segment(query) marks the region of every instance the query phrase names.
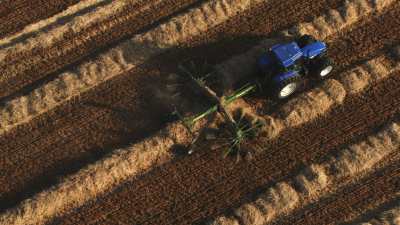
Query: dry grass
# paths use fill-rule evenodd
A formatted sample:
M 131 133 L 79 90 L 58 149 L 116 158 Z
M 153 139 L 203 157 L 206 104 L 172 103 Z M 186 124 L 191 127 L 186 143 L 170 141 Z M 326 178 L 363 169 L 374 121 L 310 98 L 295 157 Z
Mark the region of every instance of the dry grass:
M 394 206 L 391 209 L 381 212 L 373 218 L 366 222 L 358 223 L 361 225 L 400 225 L 400 200 L 396 202 L 395 202 Z
M 400 203 L 398 203 L 396 207 L 390 210 L 385 212 L 381 215 L 379 219 L 381 223 L 381 224 L 388 225 L 400 225 Z
M 17 207 L 6 212 L 0 216 L 0 224 L 17 225 L 42 224 L 57 216 L 64 214 L 69 210 L 81 206 L 89 200 L 94 198 L 103 193 L 110 191 L 117 185 L 128 179 L 133 179 L 155 167 L 171 160 L 174 154 L 170 151 L 173 145 L 178 144 L 187 145 L 190 141 L 190 135 L 184 126 L 177 123 L 168 126 L 157 134 L 129 147 L 117 150 L 111 155 L 81 170 L 77 173 L 67 178 L 57 185 L 49 189 L 34 196 L 34 197 L 23 202 Z
M 347 72 L 343 76 L 339 77 L 341 82 L 348 93 L 353 94 L 359 93 L 367 88 L 383 79 L 387 78 L 391 74 L 396 71 L 400 70 L 400 63 L 399 59 L 391 58 L 385 55 L 382 55 L 370 60 L 369 60 L 361 65 L 354 68 Z M 399 47 L 398 45 L 393 48 Z M 390 63 L 394 61 L 394 64 Z
M 34 33 L 34 36 L 17 42 L 6 48 L 0 50 L 0 61 L 2 61 L 10 55 L 14 55 L 19 52 L 23 52 L 30 51 L 34 48 L 40 47 L 41 48 L 45 48 L 50 46 L 57 42 L 62 41 L 67 33 L 77 33 L 94 24 L 100 23 L 106 19 L 109 18 L 125 8 L 127 6 L 137 3 L 138 0 L 124 1 L 114 1 L 103 6 L 92 9 L 90 11 L 80 15 L 71 17 L 68 21 L 63 21 L 63 23 L 57 22 L 57 19 L 76 13 L 86 8 L 92 7 L 101 3 L 107 3 L 107 1 L 84 1 L 67 9 L 67 10 L 36 24 L 32 25 L 16 35 L 16 37 L 8 37 L 0 41 L 0 46 L 9 43 L 17 37 L 26 36 L 30 33 Z M 101 27 L 102 30 L 98 32 L 103 32 L 111 27 Z M 51 25 L 48 29 L 40 29 L 42 28 Z
M 290 33 L 298 35 L 308 34 L 312 35 L 318 39 L 325 39 L 330 36 L 351 25 L 358 21 L 363 17 L 366 17 L 370 15 L 375 12 L 381 12 L 390 6 L 391 4 L 397 2 L 394 0 L 378 0 L 380 1 L 372 0 L 346 0 L 345 5 L 336 10 L 332 9 L 325 15 L 316 18 L 311 22 L 302 23 L 294 27 L 290 31 Z
M 400 146 L 400 127 L 397 123 L 393 123 L 385 129 L 376 135 L 368 137 L 367 140 L 351 146 L 348 148 L 341 151 L 337 157 L 332 159 L 331 163 L 331 167 L 336 171 L 335 176 L 338 179 L 343 177 L 352 176 L 361 172 L 367 170 L 371 168 L 378 162 L 395 150 L 397 150 Z
M 244 204 L 235 210 L 235 217 L 223 216 L 217 218 L 210 224 L 235 224 L 239 223 L 237 217 L 244 224 L 267 224 L 278 217 L 289 213 L 296 208 L 303 207 L 320 199 L 322 195 L 331 193 L 355 179 L 358 179 L 367 173 L 372 171 L 376 165 L 391 153 L 399 150 L 400 144 L 400 125 L 397 123 L 391 123 L 376 134 L 372 135 L 360 142 L 338 151 L 339 156 L 333 156 L 320 164 L 313 164 L 300 173 L 295 177 L 285 182 L 278 183 L 276 187 L 272 187 L 262 194 L 255 200 L 249 203 Z M 296 190 L 291 186 L 295 182 Z M 346 180 L 344 177 L 351 178 Z M 220 223 L 217 221 L 224 221 Z
M 86 91 L 107 80 L 131 69 L 153 56 L 157 55 L 169 48 L 175 46 L 184 41 L 190 36 L 194 36 L 223 22 L 240 12 L 250 7 L 250 0 L 214 0 L 205 3 L 199 7 L 182 14 L 159 26 L 145 33 L 128 40 L 84 63 L 68 71 L 58 75 L 55 79 L 34 90 L 25 96 L 19 97 L 3 103 L 6 105 L 0 108 L 0 134 L 20 124 L 28 121 L 32 118 L 53 108 L 65 101 Z
M 145 34 L 137 36 L 129 40 L 70 71 L 59 75 L 56 79 L 37 89 L 28 95 L 20 97 L 6 103 L 5 107 L 0 109 L 1 116 L 0 129 L 1 133 L 33 117 L 50 109 L 76 95 L 88 89 L 141 63 L 145 60 L 185 40 L 190 35 L 196 35 L 227 20 L 231 16 L 249 7 L 250 1 L 212 1 L 204 4 L 202 8 L 194 9 L 185 14 L 181 15 Z M 78 207 L 87 201 L 111 189 L 124 180 L 131 179 L 145 172 L 154 166 L 167 162 L 172 158 L 171 153 L 168 151 L 173 144 L 187 142 L 187 134 L 185 129 L 179 125 L 173 124 L 157 135 L 126 149 L 117 150 L 114 154 L 83 169 L 74 175 L 66 179 L 60 184 L 25 201 L 16 208 L 8 211 L 0 216 L 0 223 L 9 224 L 35 224 L 42 223 L 73 208 Z M 339 177 L 350 176 L 368 170 L 382 159 L 398 145 L 398 125 L 393 125 L 387 132 L 383 132 L 380 136 L 369 138 L 366 144 L 360 143 L 364 148 L 352 146 L 337 158 L 332 159 L 340 174 L 327 176 L 325 168 L 330 167 L 325 164 L 313 165 L 288 183 L 282 182 L 270 188 L 254 202 L 245 205 L 235 210 L 235 215 L 247 224 L 262 224 L 291 211 L 307 199 L 317 199 L 321 191 L 336 184 L 332 182 Z M 302 95 L 298 99 L 294 99 L 282 108 L 283 120 L 265 116 L 266 131 L 270 137 L 276 137 L 285 126 L 296 126 L 309 121 L 325 113 L 332 105 L 342 103 L 347 89 L 335 80 L 329 80 L 320 87 Z M 213 224 L 239 224 L 236 219 L 228 217 L 219 217 Z M 244 57 L 243 60 L 250 60 L 258 50 Z M 297 191 L 290 185 L 295 182 L 302 188 Z M 252 70 L 248 66 L 238 76 Z M 378 153 L 371 153 L 373 148 L 379 148 Z M 363 160 L 368 160 L 365 165 L 359 166 Z
M 24 37 L 31 35 L 37 36 L 40 34 L 40 30 L 45 29 L 43 28 L 50 27 L 55 28 L 61 25 L 57 22 L 62 19 L 71 17 L 71 21 L 76 17 L 72 17 L 73 16 L 81 12 L 98 4 L 109 2 L 109 0 L 86 0 L 78 3 L 69 7 L 65 10 L 55 15 L 32 24 L 28 25 L 22 30 L 13 35 L 7 36 L 1 39 L 0 40 L 0 47 L 2 47 L 18 40 L 24 40 Z
M 263 194 L 258 197 L 256 201 L 243 205 L 235 210 L 235 215 L 240 218 L 244 225 L 261 225 L 266 223 L 272 220 L 277 215 L 281 215 L 286 213 L 293 209 L 297 206 L 299 202 L 299 198 L 298 194 L 290 184 L 282 182 L 276 185 L 276 186 L 269 189 Z
M 228 217 L 222 216 L 220 217 L 219 217 L 213 221 L 210 221 L 210 222 L 206 224 L 208 225 L 240 225 L 240 224 L 236 219 Z
M 338 104 L 342 104 L 344 99 L 346 95 L 346 92 L 341 83 L 333 79 L 329 79 L 323 83 L 323 85 L 305 93 L 303 93 L 298 97 L 291 100 L 281 108 L 280 113 L 287 127 L 293 127 L 298 126 L 314 119 L 322 115 L 328 111 L 333 105 Z
M 295 181 L 300 190 L 298 190 L 309 198 L 312 199 L 317 199 L 319 195 L 320 196 L 322 192 L 329 184 L 329 177 L 324 167 L 320 165 L 314 165 L 314 164 L 309 167 L 305 169 L 303 173 L 299 174 L 295 179 Z

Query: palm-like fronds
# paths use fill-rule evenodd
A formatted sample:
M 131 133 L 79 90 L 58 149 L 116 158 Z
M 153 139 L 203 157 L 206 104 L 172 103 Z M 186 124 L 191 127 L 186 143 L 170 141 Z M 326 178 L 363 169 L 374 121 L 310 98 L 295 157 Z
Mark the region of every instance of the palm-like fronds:
M 231 154 L 236 153 L 238 157 L 242 150 L 242 146 L 244 142 L 257 136 L 258 133 L 260 129 L 263 125 L 260 121 L 256 121 L 255 123 L 251 123 L 250 121 L 245 121 L 244 119 L 244 115 L 241 115 L 240 119 L 236 122 L 234 124 L 234 129 L 232 135 L 231 133 L 231 138 L 227 139 L 229 140 L 229 146 L 227 150 L 225 151 L 224 156 L 225 157 Z
M 224 155 L 226 156 L 235 152 L 240 154 L 243 143 L 250 138 L 255 137 L 262 124 L 258 122 L 254 124 L 244 120 L 244 116 L 242 114 L 237 123 L 232 117 L 224 108 L 234 101 L 248 94 L 257 89 L 257 84 L 247 84 L 235 91 L 231 95 L 219 98 L 216 93 L 207 86 L 208 79 L 215 73 L 206 71 L 204 67 L 198 67 L 192 62 L 189 67 L 179 66 L 180 71 L 195 85 L 195 89 L 201 92 L 203 96 L 214 104 L 205 111 L 189 117 L 183 117 L 176 109 L 174 114 L 177 115 L 187 129 L 191 131 L 194 124 L 198 121 L 214 113 L 218 112 L 222 115 L 229 126 L 230 136 L 227 140 L 228 148 Z M 193 150 L 189 149 L 189 155 Z M 197 136 L 194 140 L 197 140 Z

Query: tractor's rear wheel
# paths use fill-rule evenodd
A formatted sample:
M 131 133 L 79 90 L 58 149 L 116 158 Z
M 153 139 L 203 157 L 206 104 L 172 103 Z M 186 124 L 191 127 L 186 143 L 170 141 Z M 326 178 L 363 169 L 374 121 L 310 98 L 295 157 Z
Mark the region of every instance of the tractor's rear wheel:
M 299 75 L 295 76 L 280 82 L 280 84 L 275 88 L 275 92 L 274 94 L 277 99 L 284 99 L 290 96 L 294 93 L 295 93 L 298 88 L 300 87 L 301 77 L 302 76 Z
M 294 93 L 297 88 L 298 84 L 296 82 L 292 82 L 287 84 L 281 88 L 278 94 L 278 97 L 282 99 L 283 98 L 285 98 L 289 96 Z

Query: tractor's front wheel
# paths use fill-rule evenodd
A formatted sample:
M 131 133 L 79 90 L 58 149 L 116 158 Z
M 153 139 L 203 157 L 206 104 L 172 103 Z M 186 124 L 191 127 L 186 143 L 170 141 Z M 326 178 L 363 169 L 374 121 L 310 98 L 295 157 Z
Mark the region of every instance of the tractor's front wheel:
M 324 79 L 330 75 L 333 70 L 333 63 L 329 58 L 323 57 L 324 58 L 320 58 L 314 63 L 313 68 L 313 73 L 321 79 Z

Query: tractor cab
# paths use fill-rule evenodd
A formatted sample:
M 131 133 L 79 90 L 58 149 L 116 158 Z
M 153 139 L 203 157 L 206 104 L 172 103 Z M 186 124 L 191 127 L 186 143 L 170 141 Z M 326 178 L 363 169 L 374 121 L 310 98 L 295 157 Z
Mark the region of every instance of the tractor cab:
M 300 48 L 297 44 L 296 42 L 291 42 L 291 43 L 275 45 L 271 47 L 271 50 L 281 66 L 287 68 L 293 65 L 299 59 L 303 56 L 303 54 Z
M 283 67 L 288 68 L 294 65 L 297 61 L 303 57 L 306 59 L 311 59 L 323 53 L 326 49 L 326 44 L 320 41 L 316 41 L 301 47 L 296 42 L 292 42 L 284 44 L 278 44 L 271 47 L 271 50 L 278 61 Z

